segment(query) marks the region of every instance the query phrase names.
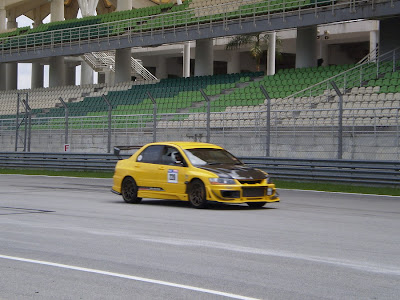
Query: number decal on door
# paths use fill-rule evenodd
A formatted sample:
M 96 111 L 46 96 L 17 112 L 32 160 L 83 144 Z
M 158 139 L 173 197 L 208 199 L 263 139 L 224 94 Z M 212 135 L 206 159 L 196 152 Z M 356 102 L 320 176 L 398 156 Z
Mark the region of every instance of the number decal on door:
M 178 170 L 174 170 L 170 169 L 168 171 L 168 183 L 178 183 Z

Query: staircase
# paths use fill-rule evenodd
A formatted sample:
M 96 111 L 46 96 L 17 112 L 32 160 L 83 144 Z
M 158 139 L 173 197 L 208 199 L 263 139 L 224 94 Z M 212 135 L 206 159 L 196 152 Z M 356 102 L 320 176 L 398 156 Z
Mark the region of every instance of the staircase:
M 80 57 L 85 61 L 97 72 L 103 72 L 110 71 L 115 72 L 115 51 L 105 51 L 101 52 L 96 52 L 86 53 Z M 131 75 L 136 76 L 138 80 L 147 81 L 157 81 L 158 79 L 142 65 L 141 61 L 131 57 Z

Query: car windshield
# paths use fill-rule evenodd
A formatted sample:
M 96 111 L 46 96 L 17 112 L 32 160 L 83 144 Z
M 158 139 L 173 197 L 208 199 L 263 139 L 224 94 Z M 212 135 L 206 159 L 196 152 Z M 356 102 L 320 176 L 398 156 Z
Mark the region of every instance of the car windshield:
M 235 164 L 240 165 L 242 164 L 239 159 L 238 159 L 231 154 L 225 150 L 221 149 L 205 148 L 197 148 L 193 149 L 188 149 L 184 150 L 186 155 L 194 166 L 212 165 L 217 164 Z

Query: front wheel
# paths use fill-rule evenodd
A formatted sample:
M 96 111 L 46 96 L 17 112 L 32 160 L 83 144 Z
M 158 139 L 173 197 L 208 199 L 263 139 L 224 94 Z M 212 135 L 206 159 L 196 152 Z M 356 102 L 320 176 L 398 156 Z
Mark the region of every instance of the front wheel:
M 122 183 L 121 192 L 123 198 L 126 203 L 132 203 L 136 204 L 141 202 L 142 198 L 138 198 L 137 196 L 138 188 L 134 179 L 130 177 L 126 177 L 123 181 Z
M 252 208 L 259 208 L 263 207 L 266 203 L 267 202 L 247 202 L 248 206 Z
M 194 208 L 205 208 L 207 204 L 205 187 L 202 181 L 197 179 L 195 179 L 190 183 L 189 194 L 189 200 L 191 204 Z

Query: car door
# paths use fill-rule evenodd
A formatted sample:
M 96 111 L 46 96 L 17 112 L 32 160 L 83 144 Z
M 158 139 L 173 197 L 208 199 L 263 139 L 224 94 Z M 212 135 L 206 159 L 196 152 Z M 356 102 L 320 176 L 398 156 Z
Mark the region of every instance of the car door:
M 139 188 L 139 191 L 145 191 L 160 192 L 163 188 L 159 185 L 162 181 L 164 175 L 160 169 L 160 160 L 162 152 L 165 147 L 164 145 L 151 145 L 143 150 L 137 157 L 134 166 L 134 178 Z
M 186 193 L 187 170 L 188 170 L 186 161 L 184 159 L 181 152 L 176 148 L 172 146 L 165 146 L 162 152 L 161 159 L 161 163 L 159 169 L 162 175 L 162 181 L 160 185 L 164 190 L 167 197 L 171 198 L 175 198 L 175 196 L 181 195 Z

